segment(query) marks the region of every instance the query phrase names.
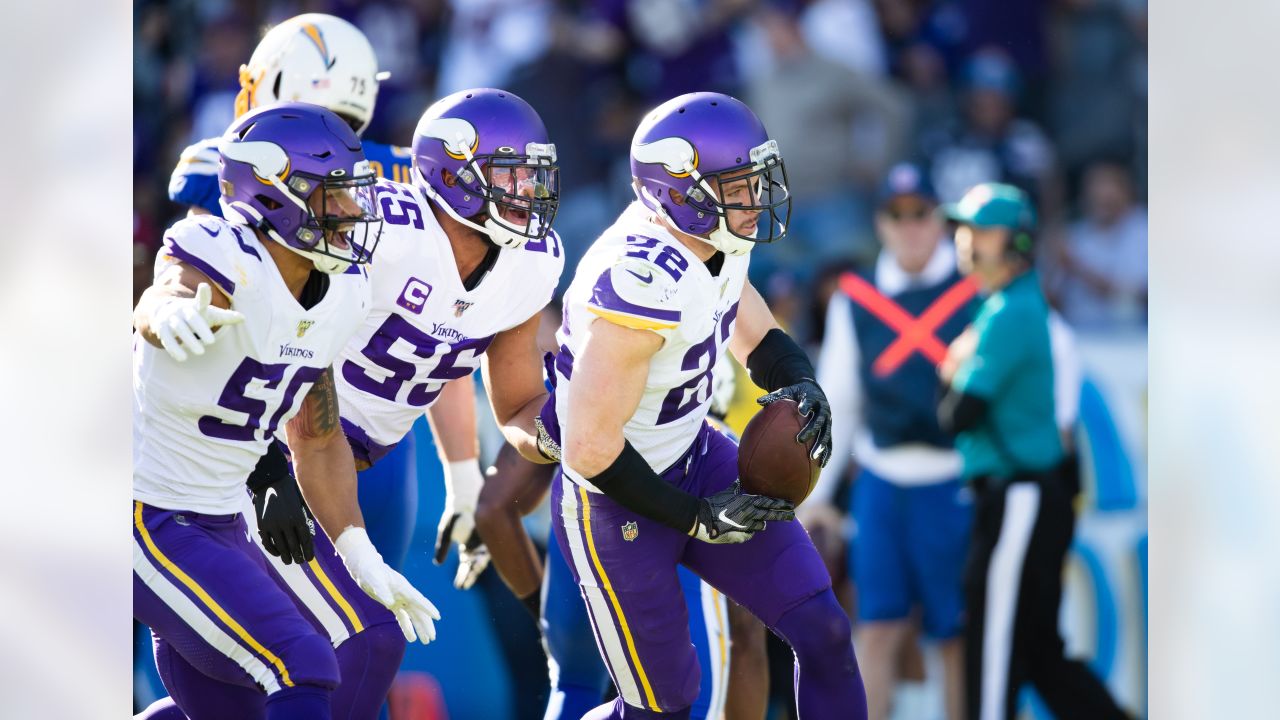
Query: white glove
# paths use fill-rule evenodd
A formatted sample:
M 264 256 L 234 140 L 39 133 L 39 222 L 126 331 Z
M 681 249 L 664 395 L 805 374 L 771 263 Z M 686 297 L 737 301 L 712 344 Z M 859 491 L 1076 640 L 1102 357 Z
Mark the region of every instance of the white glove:
M 196 355 L 203 355 L 206 347 L 216 343 L 214 329 L 220 326 L 242 323 L 245 317 L 238 312 L 210 305 L 212 290 L 208 283 L 200 283 L 193 298 L 175 297 L 167 300 L 158 306 L 151 315 L 151 326 L 162 346 L 176 361 L 182 362 L 188 359 L 188 350 Z
M 435 606 L 400 574 L 386 564 L 369 539 L 366 530 L 360 527 L 348 526 L 333 544 L 350 575 L 365 592 L 390 610 L 395 616 L 406 639 L 410 642 L 420 639 L 424 645 L 435 639 L 436 634 L 433 620 L 440 620 L 440 615 Z
M 475 530 L 475 513 L 480 492 L 484 481 L 479 465 L 474 459 L 448 463 L 444 468 L 444 478 L 446 494 L 444 508 L 439 522 L 434 557 L 435 564 L 442 564 L 447 556 L 450 542 L 458 544 L 460 553 L 467 544 L 474 548 L 478 541 L 472 541 L 472 535 Z

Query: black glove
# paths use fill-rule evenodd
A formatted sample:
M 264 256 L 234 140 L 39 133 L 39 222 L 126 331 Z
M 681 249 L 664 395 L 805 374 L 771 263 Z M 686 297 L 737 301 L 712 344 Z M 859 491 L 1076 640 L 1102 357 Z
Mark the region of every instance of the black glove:
M 253 493 L 253 502 L 262 544 L 266 551 L 280 558 L 285 565 L 295 562 L 301 565 L 314 559 L 314 522 L 293 477 L 286 473 L 263 486 L 255 485 Z
M 770 497 L 741 493 L 741 482 L 736 480 L 732 486 L 709 497 L 700 499 L 697 520 L 689 535 L 705 542 L 717 544 L 746 542 L 754 533 L 765 529 L 767 521 L 790 521 L 795 519 L 794 505 L 788 501 Z
M 794 384 L 783 387 L 759 398 L 757 402 L 763 406 L 781 399 L 790 399 L 798 402 L 798 410 L 801 415 L 811 418 L 796 437 L 798 443 L 805 444 L 816 437 L 811 457 L 819 462 L 820 466 L 825 467 L 830 458 L 832 441 L 831 414 L 830 406 L 825 394 L 817 383 L 810 379 L 804 379 Z

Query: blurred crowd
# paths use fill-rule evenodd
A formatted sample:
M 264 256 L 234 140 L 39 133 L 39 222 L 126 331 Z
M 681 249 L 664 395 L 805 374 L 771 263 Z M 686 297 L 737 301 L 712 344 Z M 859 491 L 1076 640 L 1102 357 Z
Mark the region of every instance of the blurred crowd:
M 1037 203 L 1044 230 L 1039 262 L 1048 295 L 1069 323 L 1085 334 L 1144 330 L 1146 322 L 1146 0 L 665 0 L 271 0 L 145 1 L 135 3 L 134 96 L 134 236 L 137 277 L 146 280 L 163 229 L 183 210 L 167 199 L 168 176 L 185 145 L 221 133 L 232 119 L 239 71 L 266 27 L 301 12 L 325 12 L 348 19 L 367 33 L 389 78 L 380 86 L 377 109 L 366 139 L 408 145 L 418 117 L 434 98 L 465 87 L 498 86 L 517 92 L 539 110 L 558 149 L 564 187 L 556 224 L 570 252 L 563 288 L 577 259 L 631 198 L 627 147 L 642 112 L 671 96 L 697 89 L 733 93 L 754 108 L 782 149 L 795 199 L 790 237 L 753 255 L 752 278 L 793 333 L 815 344 L 821 341 L 823 312 L 840 270 L 866 265 L 876 254 L 873 196 L 887 168 L 904 159 L 923 165 L 943 202 L 953 201 L 978 181 L 1001 180 L 1027 189 Z

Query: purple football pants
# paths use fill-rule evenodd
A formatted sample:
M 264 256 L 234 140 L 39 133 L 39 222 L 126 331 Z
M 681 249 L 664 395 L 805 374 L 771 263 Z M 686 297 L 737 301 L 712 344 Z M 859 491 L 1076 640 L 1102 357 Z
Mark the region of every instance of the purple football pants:
M 272 564 L 251 538 L 255 533 L 242 514 L 212 515 L 160 509 L 134 502 L 134 616 L 152 629 L 158 670 L 172 698 L 190 720 L 233 717 L 246 719 L 308 717 L 365 720 L 376 717 L 404 651 L 405 643 L 393 615 L 357 587 L 324 534 L 316 533 L 316 559 L 304 566 Z M 316 715 L 318 703 L 326 706 L 324 715 Z
M 681 563 L 748 610 L 790 643 L 796 654 L 797 697 L 803 720 L 822 718 L 866 718 L 865 697 L 853 652 L 849 621 L 832 594 L 830 576 L 804 528 L 796 522 L 773 523 L 743 544 L 705 544 L 628 510 L 606 496 L 581 489 L 557 471 L 552 490 L 553 526 L 586 604 L 599 650 L 619 692 L 619 702 L 596 710 L 587 717 L 646 718 L 656 713 L 679 718 L 697 697 L 700 671 L 689 633 L 687 610 L 675 568 Z M 731 485 L 737 477 L 737 445 L 705 423 L 687 454 L 662 477 L 696 496 L 706 497 Z

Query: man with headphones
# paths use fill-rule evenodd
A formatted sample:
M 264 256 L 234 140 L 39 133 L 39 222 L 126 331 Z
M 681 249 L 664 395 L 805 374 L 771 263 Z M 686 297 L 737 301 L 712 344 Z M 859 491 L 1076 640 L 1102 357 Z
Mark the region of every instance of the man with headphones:
M 945 214 L 959 224 L 955 238 L 960 270 L 975 277 L 987 295 L 969 328 L 952 343 L 938 371 L 945 390 L 937 411 L 942 428 L 957 434 L 956 446 L 963 459 L 962 477 L 974 488 L 975 510 L 965 589 L 968 618 L 965 634 L 968 719 L 973 720 L 1011 720 L 1015 713 L 1021 684 L 1031 681 L 1057 718 L 1126 718 L 1099 679 L 1082 662 L 1066 658 L 1058 624 L 1063 562 L 1072 538 L 1074 489 L 1066 478 L 1064 449 L 1055 418 L 1054 369 L 1047 319 L 1049 309 L 1031 259 L 1035 244 L 1035 214 L 1025 193 L 1007 184 L 983 183 L 969 190 L 958 203 L 945 207 Z

